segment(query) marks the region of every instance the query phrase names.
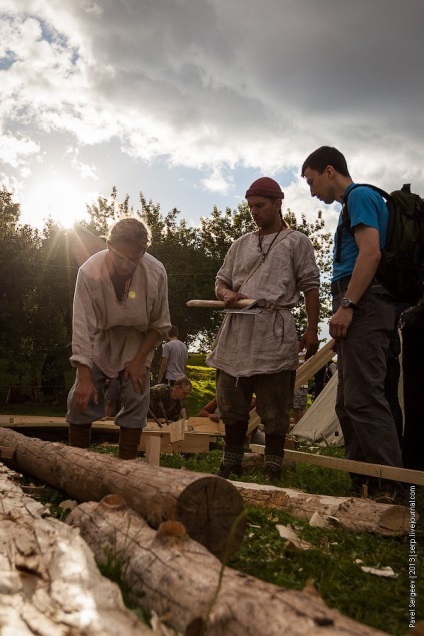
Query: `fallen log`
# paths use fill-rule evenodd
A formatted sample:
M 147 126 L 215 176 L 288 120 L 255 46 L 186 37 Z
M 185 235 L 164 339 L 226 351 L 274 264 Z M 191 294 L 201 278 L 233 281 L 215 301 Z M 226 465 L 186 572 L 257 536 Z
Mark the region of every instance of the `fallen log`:
M 18 485 L 12 481 L 11 471 L 0 465 L 0 633 L 18 636 L 46 636 L 72 634 L 92 636 L 140 636 L 154 633 L 131 612 L 125 608 L 119 587 L 101 575 L 95 562 L 92 552 L 76 531 L 65 524 L 47 515 L 45 507 L 24 494 Z
M 0 429 L 0 446 L 13 447 L 13 458 L 7 462 L 17 470 L 36 477 L 51 486 L 67 493 L 70 497 L 79 501 L 99 501 L 110 493 L 123 496 L 131 507 L 156 529 L 162 521 L 172 519 L 183 523 L 191 537 L 204 545 L 214 554 L 220 558 L 224 555 L 233 523 L 242 511 L 244 506 L 242 498 L 231 482 L 213 475 L 152 466 L 142 461 L 126 461 L 91 451 L 27 437 L 6 429 Z M 243 539 L 244 527 L 240 524 L 233 543 L 235 551 Z
M 329 609 L 318 594 L 284 589 L 243 574 L 230 568 L 223 569 L 222 564 L 202 546 L 188 537 L 182 524 L 171 522 L 162 523 L 157 532 L 153 530 L 119 498 L 111 496 L 98 503 L 91 502 L 80 505 L 72 511 L 67 520 L 71 525 L 79 527 L 82 535 L 100 561 L 104 560 L 106 551 L 111 555 L 118 554 L 122 564 L 122 574 L 135 595 L 140 606 L 161 616 L 167 615 L 167 623 L 173 628 L 186 634 L 207 634 L 211 636 L 298 636 L 306 634 L 376 636 L 382 633 L 343 616 L 337 610 Z
M 367 499 L 326 496 L 311 494 L 293 489 L 233 481 L 233 485 L 238 489 L 246 503 L 258 508 L 272 508 L 284 511 L 298 518 L 310 521 L 313 515 L 317 513 L 330 525 L 341 526 L 352 531 L 371 532 L 386 536 L 400 536 L 408 534 L 410 518 L 409 510 L 406 506 L 382 504 Z

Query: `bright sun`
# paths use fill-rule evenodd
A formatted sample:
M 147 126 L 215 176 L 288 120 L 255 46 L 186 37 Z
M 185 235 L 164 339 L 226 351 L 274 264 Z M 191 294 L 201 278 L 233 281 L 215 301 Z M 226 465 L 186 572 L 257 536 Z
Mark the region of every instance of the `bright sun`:
M 48 179 L 44 180 L 28 192 L 21 204 L 21 221 L 32 225 L 41 229 L 44 225 L 48 217 L 50 217 L 65 228 L 71 227 L 76 221 L 80 221 L 86 218 L 86 206 L 92 199 L 88 198 L 88 194 L 71 181 L 59 176 L 49 176 Z

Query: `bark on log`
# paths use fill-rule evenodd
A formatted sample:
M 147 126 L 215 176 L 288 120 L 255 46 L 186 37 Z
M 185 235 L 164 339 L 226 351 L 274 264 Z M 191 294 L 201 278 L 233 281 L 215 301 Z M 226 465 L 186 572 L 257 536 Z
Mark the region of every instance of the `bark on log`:
M 105 558 L 105 549 L 119 554 L 123 561 L 123 572 L 127 583 L 136 594 L 141 606 L 162 616 L 166 614 L 171 627 L 186 634 L 216 636 L 302 636 L 306 634 L 375 636 L 382 633 L 345 617 L 336 610 L 328 609 L 319 595 L 280 588 L 227 567 L 222 574 L 222 564 L 202 546 L 188 537 L 183 526 L 174 522 L 164 522 L 156 533 L 133 511 L 126 506 L 124 500 L 111 496 L 99 503 L 90 502 L 83 504 L 73 510 L 68 518 L 68 523 L 79 526 L 82 534 L 100 561 Z
M 71 447 L 58 443 L 45 442 L 37 439 L 31 439 L 7 429 L 0 429 L 0 445 L 14 448 L 13 458 L 9 463 L 18 470 L 34 476 L 55 488 L 65 491 L 70 497 L 79 501 L 99 501 L 108 494 L 118 494 L 124 497 L 130 506 L 153 526 L 157 528 L 162 521 L 171 519 L 183 522 L 190 536 L 204 545 L 214 554 L 220 558 L 224 556 L 232 525 L 244 508 L 243 499 L 232 483 L 217 476 L 167 468 L 153 467 L 142 461 L 125 461 L 88 450 Z M 235 550 L 240 546 L 245 528 L 239 525 L 233 545 Z
M 368 499 L 335 497 L 311 494 L 292 489 L 232 481 L 233 485 L 238 489 L 246 503 L 259 508 L 268 508 L 283 509 L 288 513 L 298 518 L 310 520 L 315 512 L 325 519 L 330 517 L 329 524 L 338 525 L 350 530 L 374 532 L 386 536 L 396 536 L 407 535 L 409 531 L 409 510 L 406 506 L 376 503 Z
M 139 636 L 153 633 L 148 626 L 139 621 L 134 614 L 125 608 L 119 587 L 100 574 L 91 551 L 77 532 L 62 522 L 52 518 L 43 518 L 47 514 L 44 506 L 23 494 L 22 490 L 12 481 L 10 472 L 0 464 L 0 618 L 0 633 L 16 636 L 62 636 L 73 634 L 92 636 Z

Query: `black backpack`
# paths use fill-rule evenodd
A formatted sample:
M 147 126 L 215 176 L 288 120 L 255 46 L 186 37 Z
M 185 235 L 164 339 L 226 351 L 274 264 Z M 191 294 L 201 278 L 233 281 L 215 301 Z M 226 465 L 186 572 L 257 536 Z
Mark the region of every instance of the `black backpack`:
M 340 262 L 343 229 L 352 233 L 348 208 L 348 196 L 353 189 L 361 185 L 371 188 L 379 193 L 386 201 L 389 213 L 386 242 L 385 248 L 375 276 L 378 281 L 382 283 L 399 303 L 415 304 L 423 297 L 424 267 L 424 200 L 418 195 L 411 193 L 410 184 L 403 185 L 402 189 L 389 194 L 377 187 L 369 184 L 355 184 L 344 199 L 344 204 L 342 210 L 342 224 L 338 226 L 336 238 L 336 254 L 335 261 Z

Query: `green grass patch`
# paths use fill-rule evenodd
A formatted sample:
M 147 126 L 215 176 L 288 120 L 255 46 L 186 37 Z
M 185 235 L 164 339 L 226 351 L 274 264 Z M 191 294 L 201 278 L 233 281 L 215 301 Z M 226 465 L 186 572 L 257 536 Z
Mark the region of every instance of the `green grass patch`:
M 187 375 L 190 379 L 193 385 L 192 393 L 185 402 L 185 405 L 188 417 L 197 416 L 202 407 L 214 398 L 216 393 L 215 378 L 215 369 L 205 366 L 191 364 L 193 353 L 189 359 L 189 363 L 187 367 Z M 198 358 L 202 355 L 197 353 L 194 357 Z

